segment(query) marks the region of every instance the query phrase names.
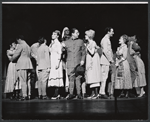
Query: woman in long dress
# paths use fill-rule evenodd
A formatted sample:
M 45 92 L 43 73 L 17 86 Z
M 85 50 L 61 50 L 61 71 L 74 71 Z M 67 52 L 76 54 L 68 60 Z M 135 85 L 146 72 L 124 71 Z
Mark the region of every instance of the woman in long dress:
M 87 98 L 96 99 L 99 97 L 98 91 L 98 87 L 100 87 L 100 83 L 102 80 L 102 74 L 100 64 L 100 58 L 98 53 L 97 52 L 97 47 L 96 43 L 93 39 L 95 34 L 95 31 L 91 30 L 89 30 L 85 32 L 85 39 L 88 40 L 88 43 L 86 47 L 86 70 L 85 74 L 86 74 L 85 76 L 86 80 L 86 84 L 89 84 L 92 91 L 92 93 L 90 97 Z
M 10 62 L 8 65 L 7 73 L 5 85 L 4 93 L 10 93 L 10 99 L 12 99 L 14 94 L 13 95 L 15 88 L 15 86 L 17 77 L 16 70 L 16 66 L 15 68 L 16 63 Z M 16 44 L 14 41 L 10 46 L 10 48 L 11 49 L 7 50 L 7 56 L 9 60 L 10 60 L 14 53 L 15 52 Z
M 126 44 L 125 44 L 127 40 L 127 35 L 122 35 L 119 40 L 119 42 L 120 46 L 117 49 L 117 53 L 116 51 L 117 56 L 116 63 L 117 68 L 116 71 L 115 86 L 115 89 L 119 89 L 123 91 L 122 92 L 121 95 L 118 97 L 124 97 L 124 95 L 128 98 L 128 93 L 130 88 L 131 90 L 133 86 L 132 85 L 130 70 L 129 64 L 127 60 L 127 51 L 128 49 Z M 125 94 L 122 94 L 125 90 L 126 93 Z
M 140 47 L 137 42 L 138 41 L 135 37 L 134 43 L 132 40 L 131 45 L 130 47 L 129 47 L 131 51 L 131 56 L 132 54 L 134 58 L 137 66 L 137 72 L 138 74 L 136 78 L 134 84 L 133 82 L 133 87 L 138 88 L 140 88 L 140 95 L 139 93 L 138 97 L 142 97 L 145 93 L 144 88 L 147 84 L 146 81 L 145 71 L 145 67 L 144 63 L 141 58 L 140 49 L 142 48 L 138 48 L 136 47 Z
M 63 78 L 65 89 L 65 97 L 68 98 L 69 96 L 69 80 L 66 66 L 67 64 L 66 65 L 67 61 L 66 63 L 67 51 L 65 49 L 64 42 L 70 38 L 70 31 L 68 27 L 64 27 L 63 31 L 62 32 L 62 38 L 61 36 L 62 43 L 61 41 L 62 47 L 62 54 L 61 58 L 62 60 L 63 74 Z
M 60 31 L 57 30 L 53 32 L 52 37 L 52 42 L 49 47 L 51 55 L 51 67 L 49 79 L 48 83 L 48 87 L 55 87 L 55 92 L 52 98 L 50 99 L 58 99 L 60 98 L 59 89 L 59 88 L 64 86 L 63 81 L 63 74 L 62 63 L 61 58 L 62 50 L 62 46 L 58 39 L 58 38 L 60 35 Z

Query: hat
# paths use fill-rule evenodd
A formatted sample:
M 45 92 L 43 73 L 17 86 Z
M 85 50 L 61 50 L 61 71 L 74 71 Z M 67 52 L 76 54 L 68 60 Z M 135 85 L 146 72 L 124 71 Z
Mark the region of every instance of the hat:
M 82 75 L 83 76 L 85 72 L 85 68 L 84 67 L 79 65 L 78 67 L 77 65 L 75 72 L 75 76 Z
M 86 31 L 85 34 L 89 37 L 93 38 L 95 34 L 95 31 L 90 29 L 91 30 Z
M 78 64 L 71 73 L 72 74 L 76 75 L 74 76 L 79 76 L 79 75 L 83 76 L 85 72 L 85 68 L 79 64 Z

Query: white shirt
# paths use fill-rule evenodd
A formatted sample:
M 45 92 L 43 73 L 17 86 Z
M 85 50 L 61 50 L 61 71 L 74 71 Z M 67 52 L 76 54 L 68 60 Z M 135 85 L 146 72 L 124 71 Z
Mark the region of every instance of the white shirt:
M 110 61 L 114 62 L 113 61 L 113 52 L 112 51 L 110 39 L 108 35 L 107 34 L 102 38 L 101 43 L 102 50 L 104 54 L 102 54 L 101 59 L 101 64 L 110 65 Z

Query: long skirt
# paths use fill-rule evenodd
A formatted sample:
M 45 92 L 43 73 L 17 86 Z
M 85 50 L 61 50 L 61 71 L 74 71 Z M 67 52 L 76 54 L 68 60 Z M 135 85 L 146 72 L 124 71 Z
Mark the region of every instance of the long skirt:
M 115 89 L 132 89 L 133 85 L 132 87 L 132 82 L 131 77 L 129 63 L 126 61 L 128 60 L 126 60 L 122 62 L 116 70 L 115 86 Z
M 90 88 L 97 87 L 101 86 L 100 85 L 101 80 L 102 82 L 102 72 L 100 64 L 100 58 L 98 54 L 99 53 L 95 53 L 93 57 L 91 55 L 87 54 L 86 61 L 86 74 L 85 76 L 87 85 L 88 84 L 90 84 Z
M 137 74 L 138 72 L 138 74 L 135 81 L 133 85 L 133 87 L 141 87 L 146 86 L 146 81 L 145 70 L 145 66 L 143 62 L 139 56 L 134 56 L 134 58 L 136 62 L 138 70 Z
M 16 69 L 15 65 L 17 64 L 10 62 L 8 66 L 6 79 L 5 84 L 5 86 L 4 93 L 8 93 L 13 92 L 14 88 L 15 90 L 16 76 Z

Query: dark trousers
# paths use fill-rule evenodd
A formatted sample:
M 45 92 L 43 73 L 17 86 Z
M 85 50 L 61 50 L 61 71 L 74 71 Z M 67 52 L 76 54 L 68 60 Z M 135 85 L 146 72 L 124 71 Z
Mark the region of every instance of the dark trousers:
M 69 93 L 72 94 L 73 94 L 74 90 L 75 85 L 76 86 L 77 94 L 80 95 L 81 93 L 81 77 L 83 76 L 77 76 L 77 77 L 73 75 L 74 76 L 69 76 Z

